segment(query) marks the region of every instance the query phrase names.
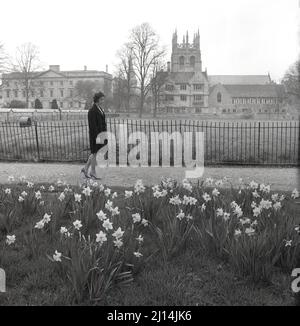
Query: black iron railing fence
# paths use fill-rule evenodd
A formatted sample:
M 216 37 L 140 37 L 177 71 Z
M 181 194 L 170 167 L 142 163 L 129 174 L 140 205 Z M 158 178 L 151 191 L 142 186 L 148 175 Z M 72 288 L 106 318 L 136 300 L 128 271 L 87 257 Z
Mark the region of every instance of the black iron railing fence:
M 219 121 L 167 120 L 142 120 L 120 119 L 107 119 L 108 130 L 115 134 L 118 140 L 120 124 L 127 127 L 127 136 L 137 131 L 145 132 L 151 144 L 152 132 L 163 132 L 172 133 L 177 131 L 183 135 L 186 132 L 204 132 L 204 152 L 205 164 L 243 164 L 266 165 L 289 165 L 296 166 L 299 162 L 299 121 L 276 121 L 264 122 L 242 121 L 225 122 Z M 28 127 L 20 127 L 19 123 L 4 122 L 0 123 L 0 160 L 50 161 L 85 161 L 89 154 L 88 124 L 86 120 L 75 121 L 34 122 Z M 177 145 L 171 142 L 172 146 Z

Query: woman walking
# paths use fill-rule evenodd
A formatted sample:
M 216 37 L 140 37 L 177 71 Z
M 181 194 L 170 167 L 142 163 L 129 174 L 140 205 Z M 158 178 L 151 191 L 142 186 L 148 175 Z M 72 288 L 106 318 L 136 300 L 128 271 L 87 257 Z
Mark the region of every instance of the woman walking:
M 99 92 L 94 95 L 93 101 L 94 103 L 90 109 L 88 113 L 89 136 L 90 146 L 91 153 L 85 166 L 81 171 L 85 176 L 87 178 L 91 178 L 95 180 L 99 180 L 102 179 L 97 177 L 95 169 L 97 164 L 96 160 L 97 152 L 106 144 L 97 144 L 96 141 L 98 135 L 102 132 L 106 132 L 107 128 L 104 110 L 102 108 L 105 96 L 102 92 Z M 90 175 L 88 173 L 90 167 Z

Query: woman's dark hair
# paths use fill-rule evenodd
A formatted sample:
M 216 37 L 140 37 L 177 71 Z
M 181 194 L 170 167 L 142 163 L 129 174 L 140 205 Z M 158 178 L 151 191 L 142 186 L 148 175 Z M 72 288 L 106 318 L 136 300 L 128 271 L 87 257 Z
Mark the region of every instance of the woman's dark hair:
M 101 91 L 97 93 L 96 92 L 93 98 L 94 103 L 97 103 L 99 100 L 100 99 L 103 97 L 105 97 L 105 96 Z

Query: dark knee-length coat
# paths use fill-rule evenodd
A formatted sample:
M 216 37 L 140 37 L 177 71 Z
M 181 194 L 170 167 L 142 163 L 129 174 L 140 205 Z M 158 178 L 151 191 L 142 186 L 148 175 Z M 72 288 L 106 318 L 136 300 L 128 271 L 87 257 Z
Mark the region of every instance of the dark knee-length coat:
M 108 131 L 107 130 L 107 126 L 106 121 L 105 114 L 103 109 L 100 111 L 95 102 L 90 110 L 89 109 L 88 116 L 89 133 L 90 149 L 92 154 L 93 154 L 97 153 L 99 149 L 101 149 L 108 142 L 105 142 L 105 144 L 96 144 L 96 139 L 99 133 Z

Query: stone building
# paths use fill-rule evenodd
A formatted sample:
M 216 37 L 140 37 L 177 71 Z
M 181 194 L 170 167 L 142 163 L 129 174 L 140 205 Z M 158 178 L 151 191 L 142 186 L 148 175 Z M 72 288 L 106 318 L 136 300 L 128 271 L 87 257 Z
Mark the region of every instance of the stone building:
M 236 113 L 260 115 L 261 114 L 267 114 L 286 113 L 284 107 L 286 97 L 284 87 L 273 83 L 269 75 L 255 76 L 244 76 L 209 76 L 210 84 L 209 106 L 214 113 L 225 114 Z
M 277 84 L 272 81 L 270 75 L 208 75 L 207 70 L 202 71 L 202 62 L 200 46 L 200 36 L 198 31 L 193 37 L 193 42 L 189 43 L 189 36 L 187 31 L 182 43 L 178 45 L 177 36 L 177 32 L 173 33 L 171 62 L 168 62 L 168 66 L 167 71 L 159 72 L 166 77 L 161 91 L 159 111 L 161 113 L 214 114 L 212 115 L 235 113 L 252 115 L 285 113 L 286 92 L 283 86 Z
M 65 71 L 61 71 L 59 65 L 50 65 L 48 71 L 34 72 L 30 79 L 31 85 L 29 95 L 29 108 L 33 108 L 35 100 L 38 99 L 42 102 L 43 108 L 51 108 L 51 104 L 54 99 L 56 99 L 59 107 L 62 109 L 84 109 L 85 101 L 77 97 L 74 89 L 77 82 L 85 80 L 96 81 L 100 83 L 100 87 L 103 92 L 108 95 L 111 95 L 112 83 L 112 75 L 107 72 L 92 70 L 87 70 L 86 65 L 83 70 Z M 3 105 L 8 105 L 13 100 L 26 102 L 26 96 L 23 84 L 22 75 L 16 72 L 15 73 L 3 74 L 1 88 Z
M 200 113 L 208 109 L 209 87 L 207 72 L 202 70 L 202 63 L 200 47 L 200 36 L 199 31 L 193 35 L 192 43 L 190 44 L 188 32 L 183 37 L 183 41 L 180 45 L 178 42 L 177 30 L 173 35 L 172 44 L 172 51 L 171 62 L 168 63 L 167 73 L 165 77 L 165 82 L 160 97 L 161 98 L 160 103 L 159 112 L 178 113 Z

